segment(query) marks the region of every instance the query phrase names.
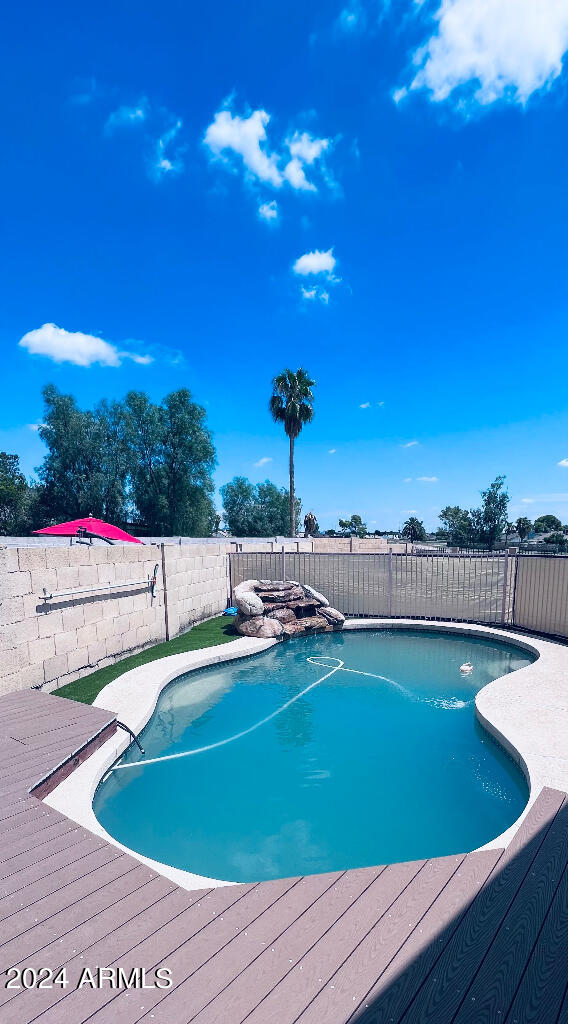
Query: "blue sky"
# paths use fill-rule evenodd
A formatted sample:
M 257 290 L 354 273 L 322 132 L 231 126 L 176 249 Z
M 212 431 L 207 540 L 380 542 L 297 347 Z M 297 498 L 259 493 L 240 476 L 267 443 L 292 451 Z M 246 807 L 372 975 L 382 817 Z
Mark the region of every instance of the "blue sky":
M 284 367 L 304 365 L 316 379 L 316 417 L 297 443 L 297 490 L 324 528 L 357 511 L 372 529 L 397 527 L 411 512 L 435 528 L 439 509 L 448 503 L 471 506 L 497 473 L 507 474 L 513 517 L 551 511 L 568 521 L 568 296 L 565 251 L 568 215 L 568 104 L 564 56 L 568 48 L 568 0 L 390 0 L 368 0 L 200 5 L 171 0 L 141 6 L 117 0 L 88 9 L 69 3 L 13 5 L 5 17 L 0 66 L 4 100 L 3 154 L 0 171 L 3 200 L 2 295 L 0 329 L 4 374 L 0 447 L 19 453 L 27 474 L 42 460 L 42 446 L 33 427 L 41 420 L 41 387 L 51 380 L 86 406 L 140 387 L 156 398 L 185 385 L 206 408 L 218 451 L 218 485 L 238 474 L 287 484 L 287 443 L 267 413 L 271 377 Z

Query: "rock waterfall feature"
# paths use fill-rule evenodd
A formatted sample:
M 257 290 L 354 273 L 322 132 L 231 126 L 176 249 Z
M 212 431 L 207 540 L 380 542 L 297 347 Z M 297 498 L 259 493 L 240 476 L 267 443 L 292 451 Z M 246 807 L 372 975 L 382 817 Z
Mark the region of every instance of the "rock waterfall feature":
M 284 639 L 291 636 L 319 631 L 329 631 L 342 628 L 345 618 L 339 611 L 330 607 L 327 599 L 308 585 L 302 585 L 294 581 L 275 581 L 250 579 L 240 583 L 233 592 L 233 598 L 238 611 L 235 628 L 241 635 L 264 638 L 277 637 Z

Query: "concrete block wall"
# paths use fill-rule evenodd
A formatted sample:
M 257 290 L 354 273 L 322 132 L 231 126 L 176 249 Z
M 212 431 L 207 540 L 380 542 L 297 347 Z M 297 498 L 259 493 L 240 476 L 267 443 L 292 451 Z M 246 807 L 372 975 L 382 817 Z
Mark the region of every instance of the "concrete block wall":
M 406 553 L 407 545 L 403 542 L 389 543 L 386 538 L 336 538 L 320 537 L 313 540 L 313 550 L 317 553 L 385 553 L 390 549 L 395 553 Z
M 229 597 L 228 552 L 234 551 L 280 553 L 284 542 L 286 552 L 337 551 L 382 551 L 384 542 L 332 539 L 253 539 L 192 542 L 187 543 L 92 545 L 47 542 L 12 544 L 13 538 L 2 538 L 0 549 L 0 694 L 30 687 L 52 690 L 132 653 L 186 631 L 194 623 L 223 612 Z M 65 590 L 86 590 L 107 585 L 109 589 L 60 597 L 44 602 L 41 597 L 44 589 L 49 593 Z M 147 586 L 118 586 L 131 580 L 138 585 L 152 576 L 157 563 L 158 569 L 154 597 Z M 162 565 L 165 569 L 167 604 L 166 608 Z
M 192 544 L 190 545 L 164 545 L 164 553 L 167 584 L 168 614 L 169 636 L 172 637 L 187 630 L 192 623 L 218 614 L 226 608 L 228 597 L 228 558 L 226 552 L 226 545 Z
M 0 547 L 0 694 L 35 686 L 50 691 L 167 637 L 161 547 L 157 545 L 73 545 L 59 546 Z M 170 638 L 187 629 L 193 623 L 225 609 L 228 595 L 226 545 L 164 546 Z M 41 600 L 44 588 L 48 593 L 83 589 L 88 592 Z M 157 582 L 153 596 L 146 582 L 158 565 Z M 88 593 L 89 589 L 108 585 L 108 589 Z

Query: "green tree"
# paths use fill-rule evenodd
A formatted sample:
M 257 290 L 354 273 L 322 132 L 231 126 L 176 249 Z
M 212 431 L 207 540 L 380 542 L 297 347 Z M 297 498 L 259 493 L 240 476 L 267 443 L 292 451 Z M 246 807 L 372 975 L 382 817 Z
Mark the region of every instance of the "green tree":
M 505 476 L 497 476 L 486 490 L 481 492 L 482 502 L 480 509 L 472 510 L 471 514 L 477 529 L 478 539 L 481 544 L 487 546 L 490 550 L 494 548 L 496 540 L 503 534 L 507 518 L 509 496 L 504 487 Z
M 362 522 L 361 516 L 355 514 L 348 520 L 339 520 L 339 528 L 344 536 L 356 536 L 360 538 L 367 536 L 367 528 L 366 524 Z
M 30 501 L 33 492 L 20 469 L 18 455 L 0 452 L 0 535 L 6 536 L 13 535 L 20 535 L 26 532 L 29 528 Z
M 562 527 L 561 521 L 555 516 L 551 514 L 544 515 L 536 519 L 533 527 L 536 534 L 541 534 L 553 531 L 561 531 Z
M 289 524 L 289 492 L 268 481 L 254 485 L 246 477 L 237 477 L 220 488 L 223 504 L 223 514 L 228 530 L 233 536 L 250 537 L 286 535 Z M 294 514 L 295 527 L 298 527 L 301 509 L 301 501 L 296 498 Z
M 105 447 L 105 434 L 95 414 L 80 410 L 72 396 L 63 394 L 51 383 L 43 389 L 44 409 L 39 435 L 48 448 L 48 452 L 38 472 L 40 486 L 38 498 L 44 525 L 91 514 L 104 518 L 110 518 L 110 513 L 105 504 L 105 475 L 103 463 L 110 453 Z
M 304 369 L 299 368 L 295 373 L 288 368 L 273 379 L 273 392 L 269 402 L 269 408 L 274 421 L 283 423 L 285 432 L 289 439 L 289 520 L 290 536 L 295 536 L 296 530 L 294 462 L 294 444 L 304 425 L 313 420 L 313 394 L 311 390 L 315 383 Z
M 514 525 L 521 542 L 524 542 L 533 528 L 532 522 L 526 517 L 519 517 Z
M 474 531 L 471 513 L 467 510 L 463 509 L 458 506 L 447 506 L 439 513 L 439 518 L 443 523 L 445 528 L 444 532 L 447 538 L 448 544 L 453 547 L 465 547 L 472 546 L 474 538 Z
M 160 405 L 153 404 L 143 392 L 130 392 L 123 402 L 102 402 L 92 411 L 81 411 L 72 396 L 62 394 L 51 384 L 43 392 L 45 406 L 40 436 L 49 449 L 39 473 L 37 526 L 91 514 L 116 523 L 136 520 L 150 535 L 183 535 L 209 536 L 214 524 L 212 471 L 215 465 L 215 450 L 205 419 L 205 410 L 194 402 L 188 389 L 181 389 L 166 396 Z
M 426 539 L 426 532 L 422 521 L 420 521 L 415 517 L 410 517 L 403 525 L 402 532 L 402 536 L 409 539 L 413 543 L 417 541 Z
M 558 532 L 554 532 L 544 538 L 544 543 L 557 546 L 563 550 L 567 545 L 567 539 L 564 533 Z
M 503 541 L 505 549 L 508 545 L 509 536 L 515 532 L 515 523 L 508 521 L 504 524 L 503 533 Z
M 167 395 L 160 406 L 154 405 L 143 392 L 129 392 L 125 401 L 126 435 L 130 456 L 133 501 L 140 517 L 150 535 L 210 536 L 214 523 L 215 511 L 211 496 L 213 491 L 212 474 L 216 461 L 212 438 L 205 421 L 205 410 L 194 402 L 188 389 L 181 389 Z

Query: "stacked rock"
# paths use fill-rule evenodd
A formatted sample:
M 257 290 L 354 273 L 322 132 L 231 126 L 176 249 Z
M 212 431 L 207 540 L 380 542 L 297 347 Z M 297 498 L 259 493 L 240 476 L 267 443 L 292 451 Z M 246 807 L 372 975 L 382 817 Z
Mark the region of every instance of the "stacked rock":
M 327 599 L 311 587 L 292 581 L 246 580 L 234 589 L 233 598 L 238 610 L 235 628 L 241 635 L 265 638 L 276 637 L 286 638 L 298 634 L 310 633 L 316 631 L 329 631 L 342 628 L 345 618 L 339 611 L 330 607 Z

